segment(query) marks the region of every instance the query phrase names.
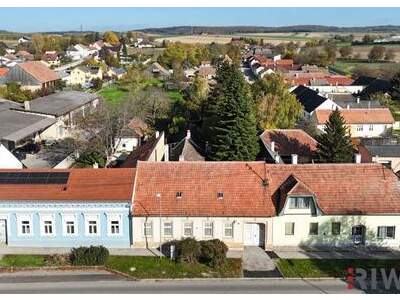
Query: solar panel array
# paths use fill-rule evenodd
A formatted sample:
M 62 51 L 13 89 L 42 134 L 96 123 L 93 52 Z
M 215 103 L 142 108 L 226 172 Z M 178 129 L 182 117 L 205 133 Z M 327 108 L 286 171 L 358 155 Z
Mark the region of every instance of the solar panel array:
M 0 184 L 67 184 L 69 176 L 69 172 L 0 172 Z

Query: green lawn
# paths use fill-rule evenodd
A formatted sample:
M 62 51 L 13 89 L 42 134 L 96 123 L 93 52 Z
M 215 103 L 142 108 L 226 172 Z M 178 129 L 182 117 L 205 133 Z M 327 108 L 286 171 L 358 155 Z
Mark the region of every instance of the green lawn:
M 282 274 L 286 277 L 292 278 L 299 277 L 319 278 L 320 277 L 337 277 L 341 278 L 345 277 L 348 266 L 349 267 L 378 268 L 390 268 L 394 267 L 400 270 L 400 260 L 384 260 L 370 259 L 366 260 L 356 259 L 278 259 L 278 267 Z
M 4 256 L 0 261 L 0 267 L 42 267 L 47 265 L 46 262 L 46 257 L 43 255 L 4 255 Z
M 228 259 L 225 265 L 220 268 L 211 268 L 203 264 L 199 264 L 177 263 L 166 258 L 160 259 L 157 257 L 122 256 L 121 256 L 111 256 L 106 266 L 111 269 L 116 270 L 136 278 L 205 278 L 209 277 L 213 278 L 228 277 L 242 277 L 241 260 L 239 259 Z
M 145 79 L 144 86 L 153 86 L 162 87 L 163 85 L 163 81 L 157 78 L 151 78 L 146 80 Z
M 123 97 L 127 95 L 128 91 L 122 88 L 115 85 L 111 86 L 105 87 L 98 92 L 106 101 L 114 102 L 118 102 L 121 101 Z

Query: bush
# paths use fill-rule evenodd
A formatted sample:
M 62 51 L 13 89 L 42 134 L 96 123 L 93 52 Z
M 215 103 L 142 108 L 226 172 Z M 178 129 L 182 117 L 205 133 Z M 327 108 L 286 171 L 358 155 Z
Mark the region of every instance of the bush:
M 200 260 L 202 262 L 203 262 L 212 267 L 218 267 L 222 265 L 226 262 L 226 256 L 228 249 L 228 248 L 225 244 L 225 243 L 218 239 L 214 239 L 212 240 L 205 240 L 200 242 L 201 249 Z
M 71 251 L 70 258 L 72 265 L 89 266 L 96 266 L 105 265 L 108 259 L 109 253 L 108 249 L 102 246 L 91 246 L 89 247 L 83 247 L 73 248 Z
M 177 260 L 183 262 L 193 263 L 197 263 L 200 255 L 201 253 L 201 248 L 200 243 L 193 238 L 186 238 L 179 241 L 177 241 L 176 246 Z

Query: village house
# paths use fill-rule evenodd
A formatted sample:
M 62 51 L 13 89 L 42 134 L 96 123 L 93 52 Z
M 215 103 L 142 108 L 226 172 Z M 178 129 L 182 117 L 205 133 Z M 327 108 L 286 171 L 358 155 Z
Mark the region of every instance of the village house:
M 75 151 L 71 144 L 64 139 L 74 136 L 75 131 L 76 119 L 84 116 L 95 109 L 99 103 L 99 98 L 95 95 L 74 91 L 64 92 L 53 94 L 30 101 L 25 102 L 23 107 L 17 103 L 5 100 L 0 102 L 0 143 L 4 145 L 0 150 L 0 158 L 15 156 L 13 160 L 14 163 L 13 168 L 17 168 L 21 165 L 26 168 L 68 168 L 73 164 L 74 160 Z M 9 163 L 2 159 L 0 161 L 0 168 L 4 168 L 9 167 Z
M 367 163 L 372 162 L 379 163 L 387 167 L 399 176 L 400 174 L 400 142 L 399 138 L 395 137 L 381 137 L 377 138 L 362 138 L 358 145 L 358 150 L 361 156 L 362 163 Z
M 18 44 L 23 44 L 30 43 L 31 41 L 31 37 L 27 36 L 21 36 L 18 40 Z
M 308 164 L 288 165 L 266 164 L 262 162 L 165 162 L 159 163 L 137 162 L 132 214 L 132 225 L 133 247 L 138 248 L 147 247 L 151 248 L 175 239 L 192 236 L 198 240 L 221 238 L 231 249 L 242 249 L 245 245 L 258 246 L 268 249 L 283 247 L 362 247 L 366 246 L 399 247 L 400 237 L 396 232 L 400 225 L 399 185 L 397 176 L 390 170 L 378 164 Z
M 270 163 L 283 163 L 287 164 L 308 163 L 312 163 L 314 158 L 316 157 L 317 145 L 318 144 L 316 140 L 301 129 L 277 129 L 273 130 L 266 130 L 259 136 L 265 148 L 263 152 L 263 160 L 264 160 Z
M 28 89 L 32 91 L 40 90 L 40 89 L 44 90 L 50 88 L 55 88 L 56 84 L 60 79 L 59 75 L 55 72 L 49 68 L 43 63 L 38 61 L 30 61 L 17 64 L 8 71 L 7 76 L 7 81 L 11 83 L 11 81 L 19 83 L 23 89 Z
M 24 61 L 30 61 L 34 60 L 34 55 L 29 52 L 25 50 L 21 50 L 19 51 L 14 55 L 19 59 L 20 59 Z
M 43 115 L 50 116 L 56 121 L 54 125 L 51 129 L 42 134 L 42 138 L 47 139 L 55 139 L 53 140 L 61 139 L 72 136 L 78 119 L 94 111 L 100 103 L 100 101 L 97 95 L 93 94 L 76 91 L 64 91 L 56 93 L 24 102 L 24 111 Z
M 75 44 L 77 45 L 73 45 L 67 48 L 66 52 L 66 56 L 75 61 L 76 60 L 80 60 L 88 57 L 95 54 L 97 50 L 93 49 L 92 49 L 82 44 Z
M 157 62 L 155 62 L 151 64 L 148 69 L 154 76 L 165 79 L 170 77 L 171 76 L 171 72 L 166 69 Z
M 230 249 L 241 249 L 245 246 L 258 246 L 270 250 L 286 247 L 366 248 L 375 247 L 398 248 L 400 237 L 396 232 L 400 225 L 400 187 L 398 177 L 389 169 L 379 164 L 267 164 L 263 162 L 151 162 L 138 160 L 135 168 L 102 169 L 38 170 L 0 170 L 0 242 L 9 246 L 32 247 L 73 247 L 83 245 L 102 245 L 112 248 L 156 248 L 172 240 L 193 236 L 196 240 L 219 239 L 226 243 Z
M 54 170 L 42 169 L 40 170 L 0 170 L 0 244 L 15 247 L 72 247 L 96 245 L 101 245 L 111 248 L 129 248 L 131 243 L 130 234 L 130 219 L 133 184 L 135 174 L 134 169 L 82 169 Z
M 120 68 L 111 67 L 106 73 L 106 75 L 110 78 L 117 79 L 121 79 L 127 72 L 124 68 L 120 67 Z
M 343 109 L 339 111 L 343 117 L 348 128 L 349 133 L 353 138 L 368 137 L 377 137 L 389 135 L 392 131 L 393 126 L 395 122 L 389 108 L 354 109 L 350 108 L 351 109 Z M 332 110 L 327 110 L 323 109 L 321 110 L 316 110 L 314 115 L 312 117 L 312 121 L 319 130 L 324 131 L 325 124 L 328 120 Z
M 323 109 L 326 110 L 333 110 L 340 107 L 336 103 L 329 99 L 322 96 L 317 92 L 307 87 L 300 85 L 291 91 L 292 94 L 294 94 L 303 107 L 303 118 L 306 120 L 310 120 L 315 112 L 315 111 Z
M 46 63 L 49 67 L 54 66 L 59 66 L 60 64 L 60 57 L 56 51 L 47 51 L 42 55 L 41 60 L 42 62 Z
M 191 135 L 191 131 L 187 130 L 186 136 L 179 141 L 175 143 L 169 144 L 169 159 L 172 161 L 205 161 L 205 155 L 204 151 L 200 145 L 194 141 Z
M 78 66 L 71 71 L 68 83 L 71 85 L 79 85 L 83 86 L 85 85 L 89 85 L 92 80 L 95 79 L 103 79 L 103 72 L 101 68 L 100 67 L 82 66 Z

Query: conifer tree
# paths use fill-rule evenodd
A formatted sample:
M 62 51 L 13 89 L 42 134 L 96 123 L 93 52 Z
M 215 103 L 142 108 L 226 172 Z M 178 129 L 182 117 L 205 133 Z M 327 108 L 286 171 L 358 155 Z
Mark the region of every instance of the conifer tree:
M 317 138 L 318 143 L 317 150 L 317 154 L 320 162 L 327 163 L 351 163 L 353 160 L 354 149 L 352 145 L 348 131 L 344 119 L 339 110 L 334 110 L 330 115 L 328 120 L 325 125 L 324 133 L 320 134 Z
M 203 133 L 206 143 L 206 148 L 207 155 L 210 160 L 222 161 L 226 160 L 231 161 L 248 161 L 255 160 L 259 150 L 254 104 L 250 97 L 249 88 L 241 72 L 235 65 L 227 63 L 222 63 L 218 69 L 216 78 L 217 83 L 213 90 L 207 103 L 206 114 L 203 125 Z

